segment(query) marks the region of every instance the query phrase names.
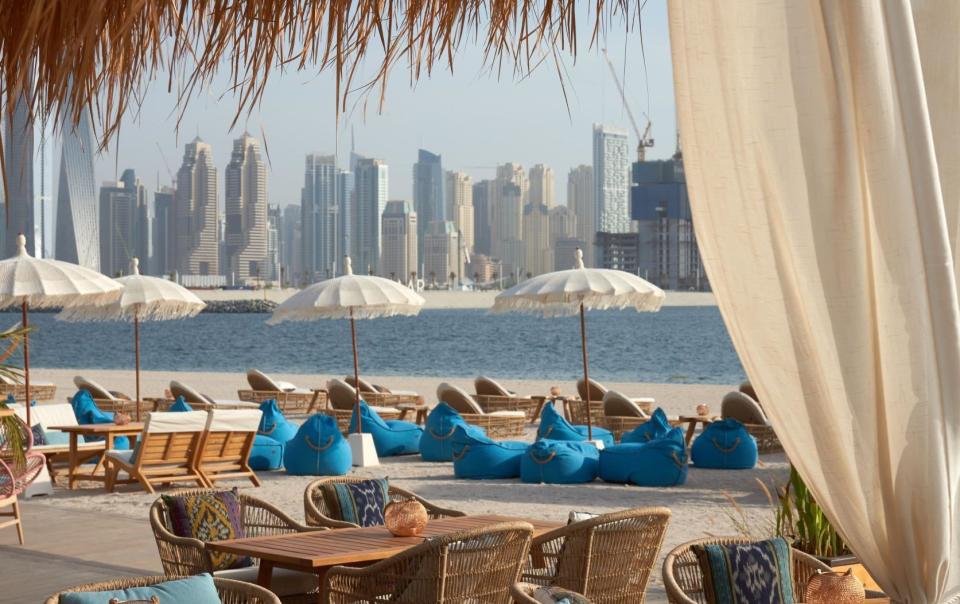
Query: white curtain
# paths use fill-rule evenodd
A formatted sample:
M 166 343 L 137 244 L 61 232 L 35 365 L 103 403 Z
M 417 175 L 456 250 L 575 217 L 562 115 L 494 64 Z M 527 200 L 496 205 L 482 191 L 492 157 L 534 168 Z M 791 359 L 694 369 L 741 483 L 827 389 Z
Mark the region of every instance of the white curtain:
M 960 317 L 955 270 L 960 226 L 960 1 L 870 0 L 670 0 L 670 26 L 678 112 L 687 179 L 696 230 L 705 265 L 734 344 L 791 459 L 857 554 L 894 601 L 916 603 L 949 602 L 960 594 L 960 434 Z

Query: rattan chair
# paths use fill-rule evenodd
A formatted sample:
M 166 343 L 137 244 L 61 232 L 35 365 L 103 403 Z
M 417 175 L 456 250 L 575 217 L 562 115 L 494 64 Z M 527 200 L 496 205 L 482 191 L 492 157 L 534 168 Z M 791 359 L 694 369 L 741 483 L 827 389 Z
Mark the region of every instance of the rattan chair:
M 757 440 L 758 452 L 762 454 L 783 452 L 783 447 L 773 428 L 758 402 L 743 391 L 731 391 L 723 397 L 721 404 L 721 417 L 725 419 L 730 418 L 740 421 L 751 435 Z
M 474 398 L 482 410 L 486 413 L 502 411 L 523 411 L 529 423 L 536 420 L 537 412 L 540 407 L 540 399 L 519 395 L 505 388 L 493 379 L 484 376 L 480 376 L 474 379 L 475 393 Z
M 400 405 L 418 405 L 424 402 L 423 398 L 418 392 L 410 391 L 394 390 L 383 385 L 377 384 L 373 384 L 362 378 L 359 378 L 361 397 L 364 401 L 371 405 L 389 407 Z M 347 376 L 342 380 L 352 387 L 356 386 L 354 376 Z
M 327 407 L 320 411 L 335 418 L 342 433 L 347 434 L 355 405 L 356 390 L 344 381 L 337 379 L 332 379 L 327 382 Z M 380 406 L 380 402 L 375 402 L 366 394 L 361 393 L 361 400 L 365 401 L 375 413 L 385 420 L 399 419 L 401 410 L 392 407 Z
M 341 528 L 356 528 L 358 525 L 331 516 L 331 511 L 326 504 L 321 491 L 322 485 L 337 483 L 356 483 L 367 479 L 360 477 L 329 477 L 319 479 L 312 482 L 305 488 L 304 497 L 305 520 L 308 526 L 336 529 Z M 387 487 L 390 501 L 418 500 L 425 507 L 430 519 L 435 519 L 464 516 L 464 513 L 456 510 L 446 509 L 436 505 L 409 491 L 391 484 Z
M 444 402 L 458 412 L 466 423 L 483 428 L 488 437 L 495 439 L 501 439 L 522 436 L 529 417 L 525 410 L 504 410 L 488 412 L 480 405 L 477 399 L 455 385 L 444 382 L 438 386 L 436 394 L 439 402 Z M 535 409 L 536 403 L 530 400 Z
M 541 602 L 533 597 L 534 592 L 541 586 L 532 583 L 518 582 L 511 587 L 511 595 L 515 604 L 541 604 Z
M 338 566 L 330 569 L 323 584 L 322 601 L 331 604 L 353 604 L 357 602 L 392 602 L 398 604 L 464 604 L 478 602 L 486 604 L 509 604 L 511 600 L 510 589 L 516 581 L 529 547 L 533 526 L 523 522 L 508 522 L 436 537 L 385 560 L 363 568 Z
M 752 539 L 737 537 L 727 537 L 723 538 L 707 538 L 684 543 L 668 553 L 663 562 L 662 576 L 668 599 L 671 604 L 707 604 L 703 586 L 703 578 L 698 560 L 692 549 L 694 545 L 751 543 Z M 810 578 L 819 570 L 830 572 L 830 568 L 815 558 L 793 548 L 793 560 L 792 577 L 795 593 L 801 597 Z
M 541 535 L 532 541 L 530 557 L 522 575 L 522 581 L 539 585 L 554 585 L 582 594 L 596 604 L 625 604 L 642 603 L 648 581 L 656 563 L 671 514 L 669 508 L 653 507 L 619 511 L 576 522 Z
M 251 388 L 238 390 L 238 396 L 240 400 L 259 404 L 267 400 L 275 400 L 281 412 L 287 415 L 309 415 L 326 405 L 326 394 L 325 390 L 300 388 L 293 384 L 275 380 L 268 375 L 256 369 L 248 369 L 246 378 Z
M 226 579 L 213 578 L 220 599 L 223 604 L 281 604 L 281 600 L 267 589 L 250 583 Z M 71 587 L 47 598 L 44 604 L 59 604 L 62 595 L 72 592 L 90 592 L 109 591 L 148 586 L 175 579 L 169 576 L 151 576 L 120 579 Z

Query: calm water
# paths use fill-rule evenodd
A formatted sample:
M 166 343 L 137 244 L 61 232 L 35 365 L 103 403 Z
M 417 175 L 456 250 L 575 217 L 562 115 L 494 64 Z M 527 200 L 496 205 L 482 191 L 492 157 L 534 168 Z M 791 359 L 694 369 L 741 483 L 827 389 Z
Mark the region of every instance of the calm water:
M 480 374 L 511 378 L 575 379 L 581 372 L 578 318 L 541 318 L 524 315 L 493 315 L 484 310 L 427 310 L 416 316 L 357 322 L 361 370 L 376 375 L 396 375 L 470 377 Z M 343 374 L 353 371 L 348 321 L 327 320 L 267 326 L 267 314 L 204 314 L 192 319 L 142 325 L 142 367 L 147 370 L 202 370 L 238 372 L 250 367 L 277 372 Z M 736 383 L 744 374 L 716 307 L 666 307 L 658 313 L 599 311 L 587 315 L 591 375 L 601 380 L 694 383 Z M 38 328 L 31 339 L 31 362 L 34 367 L 123 369 L 132 368 L 133 348 L 132 325 L 120 323 L 73 324 L 56 321 L 52 314 L 33 314 L 30 322 Z M 13 313 L 0 315 L 0 328 L 14 323 L 19 317 Z

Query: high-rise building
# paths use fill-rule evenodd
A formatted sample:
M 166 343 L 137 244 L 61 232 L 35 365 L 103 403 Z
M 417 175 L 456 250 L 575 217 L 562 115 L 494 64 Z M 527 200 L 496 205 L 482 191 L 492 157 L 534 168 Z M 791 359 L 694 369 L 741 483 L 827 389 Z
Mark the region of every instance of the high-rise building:
M 595 194 L 593 180 L 593 167 L 589 165 L 580 165 L 569 170 L 567 186 L 567 207 L 575 213 L 577 221 L 577 227 L 576 238 L 584 242 L 584 261 L 587 266 L 594 266 L 594 242 L 596 230 L 595 223 Z
M 186 145 L 183 162 L 177 174 L 177 184 L 174 208 L 174 220 L 175 266 L 180 275 L 201 276 L 220 275 L 217 194 L 217 172 L 213 159 L 211 146 L 197 137 Z
M 7 178 L 5 189 L 6 216 L 5 243 L 5 258 L 17 253 L 17 236 L 22 233 L 26 239 L 26 249 L 31 255 L 42 257 L 42 248 L 35 236 L 34 162 L 35 144 L 34 122 L 31 116 L 27 100 L 22 94 L 17 100 L 11 113 L 5 113 L 4 145 L 5 163 Z
M 490 202 L 491 255 L 501 260 L 512 272 L 523 264 L 524 259 L 523 232 L 523 213 L 528 195 L 528 183 L 524 169 L 519 164 L 507 163 L 497 168 L 497 177 Z
M 90 125 L 87 112 L 82 112 L 79 123 L 73 126 L 64 126 L 63 134 L 57 206 L 55 258 L 100 271 L 100 243 L 93 161 L 94 150 Z
M 444 176 L 442 165 L 441 156 L 420 148 L 418 152 L 418 160 L 413 167 L 413 194 L 414 208 L 418 217 L 419 256 L 423 259 L 424 236 L 431 222 L 447 220 L 444 196 Z
M 425 251 L 424 262 L 424 278 L 428 284 L 452 286 L 457 278 L 463 272 L 458 259 L 462 259 L 459 248 L 459 241 L 456 226 L 450 221 L 434 221 L 426 233 L 423 247 Z
M 303 282 L 301 246 L 301 208 L 299 204 L 289 204 L 283 210 L 283 218 L 281 234 L 281 268 L 282 286 L 297 286 Z
M 120 181 L 103 183 L 100 190 L 99 228 L 100 242 L 100 258 L 101 272 L 110 276 L 129 274 L 131 262 L 134 257 L 140 258 L 149 243 L 149 222 L 147 218 L 147 201 L 146 190 L 132 169 L 128 169 L 123 172 Z M 142 271 L 146 272 L 149 268 L 149 251 L 140 259 Z
M 283 225 L 283 214 L 279 205 L 274 206 L 268 206 L 267 223 L 267 255 L 265 275 L 264 278 L 273 281 L 280 281 L 282 240 L 281 236 Z
M 150 265 L 150 273 L 157 276 L 169 275 L 176 270 L 175 241 L 174 235 L 175 229 L 174 210 L 176 190 L 168 186 L 164 186 L 154 193 L 154 213 L 152 223 L 152 237 L 153 247 Z
M 554 173 L 552 168 L 543 164 L 536 164 L 529 170 L 529 203 L 541 204 L 549 209 L 554 206 Z
M 265 163 L 261 157 L 259 141 L 245 132 L 241 137 L 235 140 L 230 161 L 225 170 L 225 225 L 226 277 L 236 283 L 247 283 L 251 281 L 269 279 L 272 268 L 268 266 L 268 240 L 267 173 Z
M 631 231 L 629 204 L 630 184 L 630 152 L 626 131 L 616 129 L 600 124 L 593 124 L 593 165 L 595 209 L 595 230 L 610 233 L 626 233 Z
M 554 258 L 554 270 L 565 270 L 574 268 L 577 249 L 583 250 L 586 243 L 579 239 L 573 238 L 563 238 L 555 241 L 553 250 Z
M 473 188 L 471 176 L 463 172 L 447 171 L 446 176 L 446 200 L 448 208 L 448 215 L 454 223 L 462 238 L 462 243 L 467 250 L 474 250 L 475 211 L 473 203 Z
M 336 276 L 338 269 L 341 265 L 343 252 L 340 228 L 342 226 L 340 212 L 339 178 L 334 156 L 328 155 L 309 154 L 306 158 L 305 182 L 301 195 L 301 270 L 305 275 L 304 282 L 310 283 Z
M 413 211 L 412 204 L 403 200 L 393 200 L 388 202 L 381 219 L 382 241 L 381 270 L 382 276 L 403 282 L 407 282 L 412 279 L 412 273 L 418 272 L 417 239 L 417 214 Z
M 472 198 L 474 213 L 474 226 L 473 249 L 475 253 L 490 255 L 492 251 L 491 238 L 492 234 L 491 219 L 491 201 L 493 197 L 493 191 L 497 181 L 493 180 L 484 180 L 472 185 Z
M 364 157 L 351 152 L 351 170 L 347 171 L 337 168 L 337 187 L 336 191 L 339 207 L 339 247 L 340 255 L 337 260 L 339 267 L 339 273 L 343 273 L 343 255 L 349 255 L 353 258 L 356 254 L 355 225 L 356 181 L 354 167 L 357 161 Z
M 550 247 L 553 248 L 557 240 L 577 237 L 577 216 L 574 211 L 565 206 L 557 206 L 549 210 L 549 219 Z M 559 267 L 555 267 L 554 270 L 559 270 Z
M 553 271 L 553 258 L 550 243 L 550 210 L 542 203 L 530 202 L 524 207 L 523 224 L 523 241 L 524 257 L 522 266 L 517 267 L 521 273 L 521 277 L 528 275 L 533 276 Z
M 386 209 L 389 190 L 388 167 L 381 159 L 361 158 L 356 161 L 353 216 L 353 265 L 356 271 L 373 274 L 384 274 L 379 268 L 382 248 L 381 239 L 381 217 Z

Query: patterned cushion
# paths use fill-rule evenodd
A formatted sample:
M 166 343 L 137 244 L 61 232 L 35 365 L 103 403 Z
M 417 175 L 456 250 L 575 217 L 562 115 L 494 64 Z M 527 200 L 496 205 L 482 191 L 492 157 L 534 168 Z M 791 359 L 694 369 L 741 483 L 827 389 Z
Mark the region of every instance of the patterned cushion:
M 39 423 L 33 425 L 31 429 L 33 436 L 33 446 L 43 446 L 49 443 L 47 443 L 44 431 L 41 425 Z
M 224 491 L 181 495 L 161 495 L 169 511 L 173 533 L 180 537 L 193 538 L 205 542 L 212 542 L 245 537 L 245 530 L 243 525 L 239 499 L 234 492 Z M 213 571 L 251 566 L 252 562 L 250 558 L 212 551 Z
M 792 563 L 792 552 L 788 543 L 781 537 L 760 542 L 723 545 L 716 544 L 692 546 L 693 551 L 697 557 L 703 577 L 704 591 L 708 604 L 794 604 L 794 598 L 791 573 Z
M 329 483 L 322 486 L 322 495 L 332 517 L 364 527 L 373 526 L 382 526 L 384 522 L 384 511 L 389 499 L 387 479 L 371 479 L 357 482 L 339 483 Z
M 541 586 L 534 590 L 531 596 L 535 601 L 541 604 L 590 604 L 589 600 L 585 597 L 577 593 L 555 586 Z

